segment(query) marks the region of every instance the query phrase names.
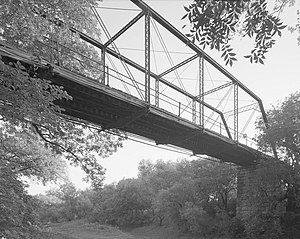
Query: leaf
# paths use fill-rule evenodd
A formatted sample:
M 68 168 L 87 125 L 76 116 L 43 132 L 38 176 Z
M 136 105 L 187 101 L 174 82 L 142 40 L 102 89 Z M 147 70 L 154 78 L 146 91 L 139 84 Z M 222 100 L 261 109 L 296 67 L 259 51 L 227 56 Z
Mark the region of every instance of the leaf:
M 284 26 L 279 26 L 278 29 L 281 30 L 282 30 L 288 26 L 286 25 L 282 25 Z
M 281 31 L 278 31 L 278 34 L 281 38 L 282 34 Z
M 185 14 L 181 19 L 181 20 L 185 19 L 188 15 L 189 14 Z
M 190 9 L 188 7 L 184 6 L 184 9 L 188 12 L 190 12 Z
M 221 56 L 221 58 L 222 58 L 228 53 L 225 51 L 224 50 Z

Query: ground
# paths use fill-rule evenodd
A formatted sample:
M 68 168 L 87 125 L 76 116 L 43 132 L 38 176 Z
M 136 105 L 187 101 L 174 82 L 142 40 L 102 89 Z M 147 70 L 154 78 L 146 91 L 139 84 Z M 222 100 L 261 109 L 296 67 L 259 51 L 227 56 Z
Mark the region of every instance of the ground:
M 156 225 L 121 230 L 112 226 L 93 224 L 80 220 L 77 221 L 67 222 L 48 225 L 45 230 L 48 232 L 41 236 L 45 239 L 205 239 L 207 238 L 194 237 L 178 233 L 176 230 L 164 227 L 154 226 Z M 220 238 L 214 238 L 217 239 L 222 239 Z

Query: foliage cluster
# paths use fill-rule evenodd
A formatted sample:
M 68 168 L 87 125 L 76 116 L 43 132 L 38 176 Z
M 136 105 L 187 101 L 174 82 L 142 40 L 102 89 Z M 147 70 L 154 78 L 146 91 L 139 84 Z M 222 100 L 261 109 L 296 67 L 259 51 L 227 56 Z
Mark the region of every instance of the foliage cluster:
M 148 223 L 156 223 L 160 225 L 174 226 L 182 231 L 205 235 L 220 235 L 226 232 L 231 234 L 235 238 L 265 238 L 298 238 L 300 234 L 299 226 L 300 199 L 300 183 L 299 179 L 300 151 L 299 135 L 300 117 L 300 93 L 296 92 L 288 97 L 280 104 L 267 112 L 270 120 L 267 127 L 262 123 L 263 119 L 257 121 L 257 126 L 260 131 L 258 137 L 261 149 L 266 152 L 272 152 L 271 142 L 275 142 L 278 155 L 278 159 L 268 158 L 261 160 L 251 176 L 255 179 L 243 191 L 247 194 L 249 214 L 243 221 L 235 217 L 236 181 L 236 168 L 229 165 L 200 160 L 194 161 L 181 160 L 175 163 L 158 161 L 154 164 L 146 160 L 140 161 L 138 178 L 122 180 L 119 183 L 105 186 L 102 190 L 92 193 L 90 199 L 91 205 L 90 212 L 90 220 L 120 226 L 140 225 Z
M 300 137 L 300 93 L 296 92 L 288 97 L 281 103 L 268 111 L 269 125 L 266 127 L 261 119 L 257 121 L 257 127 L 259 130 L 259 141 L 261 150 L 271 153 L 272 147 L 271 143 L 275 143 L 278 156 L 278 159 L 268 159 L 262 160 L 253 173 L 253 177 L 256 179 L 248 189 L 246 193 L 249 197 L 250 207 L 253 209 L 246 221 L 245 228 L 248 235 L 252 238 L 298 238 L 300 235 L 300 231 L 298 226 L 300 209 L 300 172 L 299 168 L 300 162 L 300 145 L 299 141 Z
M 35 212 L 36 205 L 34 199 L 26 193 L 23 183 L 18 179 L 16 175 L 11 172 L 10 168 L 0 165 L 0 229 L 0 238 L 11 238 L 15 239 L 30 238 L 35 238 L 36 235 L 38 235 L 39 229 L 36 219 L 37 216 Z
M 51 81 L 39 78 L 34 67 L 28 68 L 18 62 L 7 62 L 6 56 L 0 56 L 0 181 L 0 235 L 9 238 L 31 238 L 27 230 L 38 229 L 38 223 L 35 219 L 31 197 L 27 195 L 25 177 L 33 177 L 44 182 L 56 180 L 64 176 L 64 159 L 68 159 L 71 164 L 81 167 L 87 174 L 87 178 L 95 189 L 101 187 L 105 170 L 97 161 L 97 157 L 107 157 L 122 146 L 122 138 L 98 130 L 83 122 L 77 123 L 61 115 L 65 111 L 56 104 L 61 100 L 73 100 L 71 96 L 60 86 L 54 85 Z M 91 0 L 50 1 L 40 0 L 32 0 L 28 1 L 8 1 L 0 5 L 0 41 L 29 51 L 40 57 L 44 57 L 53 63 L 61 65 L 70 69 L 98 79 L 102 73 L 94 69 L 82 54 L 74 53 L 75 48 L 77 52 L 87 54 L 99 63 L 100 59 L 98 52 L 88 44 L 80 41 L 79 37 L 69 31 L 69 27 L 74 27 L 96 38 L 99 33 L 96 20 L 91 11 L 91 7 L 96 6 L 97 1 Z M 66 46 L 62 49 L 62 44 Z M 83 60 L 86 64 L 82 65 Z
M 71 221 L 77 219 L 87 218 L 91 212 L 92 206 L 91 199 L 92 191 L 88 190 L 84 191 L 78 191 L 72 183 L 68 182 L 62 185 L 57 189 L 48 191 L 45 196 L 41 194 L 36 196 L 37 201 L 39 202 L 38 209 L 39 218 L 42 223 L 51 222 L 56 223 L 64 221 Z
M 231 65 L 237 60 L 236 54 L 231 46 L 232 41 L 236 35 L 246 36 L 254 40 L 254 46 L 249 55 L 243 56 L 249 59 L 251 63 L 259 63 L 264 64 L 265 54 L 274 46 L 277 34 L 280 38 L 282 34 L 282 30 L 286 28 L 279 16 L 279 15 L 288 4 L 291 6 L 295 4 L 295 0 L 281 0 L 275 1 L 274 7 L 268 0 L 235 1 L 201 0 L 193 0 L 189 6 L 185 6 L 186 13 L 181 19 L 187 19 L 190 24 L 190 31 L 187 35 L 192 41 L 198 43 L 205 48 L 206 46 L 222 52 L 221 58 L 224 58 L 225 63 Z M 299 31 L 299 23 L 294 26 L 288 28 L 293 31 Z
M 102 190 L 91 192 L 88 191 L 73 193 L 73 205 L 67 196 L 73 190 L 65 191 L 63 196 L 57 196 L 60 202 L 54 201 L 50 206 L 43 203 L 43 208 L 41 216 L 44 222 L 48 220 L 54 222 L 62 220 L 71 220 L 77 218 L 86 218 L 90 221 L 122 227 L 137 226 L 153 223 L 160 225 L 166 225 L 178 228 L 182 231 L 205 235 L 219 234 L 220 235 L 226 233 L 232 219 L 235 215 L 236 185 L 236 169 L 229 165 L 206 161 L 189 161 L 183 160 L 175 163 L 169 162 L 158 161 L 154 164 L 148 161 L 142 160 L 139 166 L 139 177 L 135 179 L 125 179 L 120 181 L 116 184 L 106 185 Z M 59 191 L 48 193 L 47 198 L 51 195 L 61 195 L 63 189 L 59 189 Z M 71 213 L 71 217 L 64 213 L 69 208 L 76 210 Z M 86 196 L 84 205 L 79 203 L 84 194 Z M 80 214 L 81 211 L 88 212 L 86 215 Z
M 97 162 L 97 157 L 106 157 L 116 151 L 122 144 L 122 138 L 114 135 L 102 132 L 85 124 L 79 124 L 61 116 L 62 109 L 53 103 L 58 100 L 71 98 L 62 88 L 30 74 L 19 62 L 8 65 L 0 60 L 0 132 L 0 179 L 4 181 L 0 190 L 1 210 L 9 210 L 10 213 L 3 212 L 8 218 L 2 219 L 11 223 L 1 226 L 2 234 L 11 238 L 24 238 L 28 236 L 19 224 L 29 228 L 33 225 L 38 226 L 34 223 L 23 219 L 23 214 L 13 212 L 19 203 L 22 209 L 31 211 L 31 205 L 25 187 L 22 177 L 33 177 L 44 182 L 56 180 L 64 177 L 65 158 L 72 164 L 81 167 L 87 174 L 86 180 L 89 180 L 94 188 L 101 188 L 105 169 Z M 12 190 L 16 196 L 21 201 L 8 201 L 5 197 L 7 190 Z

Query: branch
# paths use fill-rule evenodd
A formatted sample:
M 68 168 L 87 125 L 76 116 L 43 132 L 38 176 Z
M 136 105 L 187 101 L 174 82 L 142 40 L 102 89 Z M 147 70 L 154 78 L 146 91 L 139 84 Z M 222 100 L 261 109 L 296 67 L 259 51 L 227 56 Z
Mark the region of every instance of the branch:
M 278 9 L 271 13 L 271 15 L 276 14 L 274 13 L 279 12 L 277 16 L 278 18 L 280 14 L 280 12 L 283 8 L 286 3 L 286 0 L 284 0 L 281 5 Z
M 37 133 L 45 142 L 58 147 L 64 151 L 72 155 L 77 161 L 81 162 L 81 159 L 75 154 L 70 150 L 55 142 L 53 142 L 44 137 L 43 133 L 41 131 L 38 127 L 38 125 L 32 122 L 31 123 L 31 124 L 36 131 Z

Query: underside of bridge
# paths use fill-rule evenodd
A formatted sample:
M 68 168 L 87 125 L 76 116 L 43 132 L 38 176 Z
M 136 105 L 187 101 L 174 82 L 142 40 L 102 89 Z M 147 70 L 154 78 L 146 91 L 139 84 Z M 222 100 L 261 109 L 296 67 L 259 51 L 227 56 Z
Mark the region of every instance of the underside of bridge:
M 158 144 L 168 144 L 189 150 L 194 154 L 208 155 L 224 162 L 230 162 L 238 165 L 245 166 L 253 164 L 260 157 L 261 153 L 247 146 L 234 141 L 182 118 L 176 115 L 149 104 L 128 94 L 100 83 L 92 79 L 70 71 L 56 65 L 42 64 L 37 64 L 36 60 L 19 58 L 8 55 L 2 53 L 2 60 L 6 63 L 14 62 L 18 60 L 28 67 L 31 65 L 39 66 L 37 72 L 39 77 L 50 80 L 55 84 L 63 86 L 66 91 L 73 97 L 73 100 L 64 100 L 55 102 L 66 110 L 64 114 L 99 125 L 104 130 L 116 128 L 133 134 L 142 136 L 155 141 Z
M 82 119 L 100 125 L 103 130 L 115 128 L 154 140 L 158 144 L 168 144 L 177 146 L 192 151 L 193 154 L 202 154 L 217 158 L 219 160 L 245 166 L 254 163 L 261 153 L 251 148 L 241 144 L 203 128 L 173 114 L 156 107 L 127 94 L 121 91 L 110 87 L 88 78 L 73 73 L 58 66 L 55 66 L 48 69 L 40 69 L 41 76 L 52 80 L 55 84 L 62 85 L 73 98 L 73 101 L 61 101 L 57 103 L 66 110 L 67 115 Z
M 0 43 L 0 55 L 5 63 L 19 61 L 26 66 L 37 69 L 38 77 L 50 80 L 55 84 L 60 85 L 73 97 L 72 101 L 59 101 L 56 103 L 66 110 L 64 114 L 99 125 L 102 130 L 117 129 L 150 139 L 159 144 L 167 144 L 190 150 L 192 154 L 198 154 L 211 156 L 225 162 L 230 162 L 242 166 L 253 165 L 262 153 L 239 142 L 238 114 L 254 104 L 239 107 L 238 88 L 253 99 L 262 112 L 263 119 L 266 120 L 261 100 L 251 91 L 217 63 L 209 56 L 195 45 L 142 1 L 132 1 L 143 11 L 113 37 L 103 44 L 72 28 L 70 31 L 79 35 L 82 40 L 94 46 L 102 51 L 103 62 L 96 62 L 101 68 L 100 82 L 81 74 L 59 66 L 51 59 L 35 56 L 30 53 Z M 113 42 L 144 15 L 146 20 L 145 35 L 147 52 L 150 53 L 149 40 L 150 32 L 146 31 L 150 27 L 149 18 L 150 20 L 149 10 L 154 20 L 158 21 L 162 26 L 193 50 L 196 54 L 158 75 L 150 71 L 150 54 L 145 55 L 145 68 L 107 46 Z M 106 85 L 105 76 L 109 78 L 108 67 L 105 63 L 105 54 L 109 54 L 138 71 L 143 73 L 145 78 L 144 85 L 144 92 L 140 90 L 134 77 L 129 77 L 142 97 L 138 98 L 119 89 Z M 199 94 L 193 95 L 161 77 L 195 59 L 199 57 L 199 68 L 202 75 L 199 80 Z M 234 125 L 231 133 L 223 114 L 230 112 L 222 112 L 217 108 L 221 105 L 222 99 L 217 106 L 213 106 L 204 101 L 204 96 L 233 85 L 234 92 L 233 108 Z M 159 84 L 163 84 L 164 89 L 168 87 L 176 93 L 188 99 L 185 108 L 191 104 L 190 111 L 193 118 L 190 122 L 187 118 L 180 117 L 181 108 L 181 99 L 177 99 L 176 103 L 179 109 L 179 116 L 159 106 L 159 96 L 163 96 L 159 89 Z M 208 62 L 231 81 L 204 92 L 203 60 Z M 212 127 L 204 127 L 204 117 L 211 118 L 204 115 L 204 107 L 220 119 L 220 131 L 226 131 L 226 135 L 211 129 L 216 125 L 217 119 L 213 120 Z M 155 98 L 155 105 L 150 102 L 151 89 Z M 150 88 L 151 76 L 155 81 L 155 89 Z M 84 64 L 86 57 L 79 64 Z M 62 53 L 57 49 L 58 56 Z M 195 105 L 199 106 L 198 112 Z M 169 99 L 174 96 L 168 95 Z M 117 79 L 122 81 L 122 77 Z M 53 48 L 50 53 L 53 54 Z

